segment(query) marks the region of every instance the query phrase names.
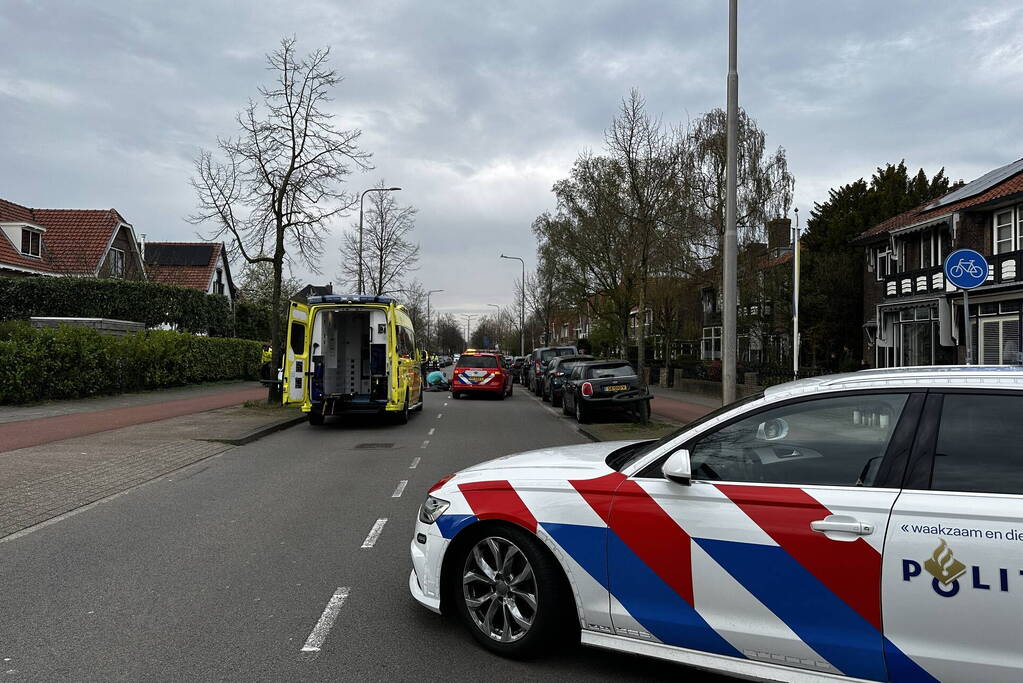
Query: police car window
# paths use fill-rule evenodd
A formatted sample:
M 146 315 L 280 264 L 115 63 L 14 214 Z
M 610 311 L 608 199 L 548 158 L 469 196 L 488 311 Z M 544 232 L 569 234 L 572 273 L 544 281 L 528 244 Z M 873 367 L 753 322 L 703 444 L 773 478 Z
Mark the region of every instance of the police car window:
M 979 492 L 1010 494 L 1023 494 L 1023 464 L 1020 459 L 1021 447 L 1018 430 L 1011 428 L 1023 413 L 1023 397 L 1003 395 L 950 394 L 944 397 L 941 418 L 936 445 L 932 481 L 932 490 Z
M 818 399 L 791 404 L 760 412 L 702 436 L 690 447 L 693 479 L 811 485 L 868 486 L 872 483 L 908 397 L 905 393 L 886 395 L 860 395 Z
M 594 378 L 620 377 L 637 375 L 635 371 L 629 364 L 614 366 L 601 366 L 595 367 L 590 370 L 589 377 Z
M 458 362 L 458 367 L 473 368 L 496 369 L 498 366 L 496 358 L 491 356 L 462 356 Z

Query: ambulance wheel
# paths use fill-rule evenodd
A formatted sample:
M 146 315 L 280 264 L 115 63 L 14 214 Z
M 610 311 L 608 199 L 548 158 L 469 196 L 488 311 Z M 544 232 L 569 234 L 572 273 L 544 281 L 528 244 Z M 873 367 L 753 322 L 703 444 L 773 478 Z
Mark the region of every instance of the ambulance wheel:
M 409 420 L 410 413 L 409 400 L 407 393 L 404 402 L 403 408 L 400 412 L 396 414 L 396 420 L 398 424 L 407 424 Z
M 313 426 L 319 426 L 324 424 L 325 418 L 321 410 L 311 409 L 308 415 L 309 424 Z

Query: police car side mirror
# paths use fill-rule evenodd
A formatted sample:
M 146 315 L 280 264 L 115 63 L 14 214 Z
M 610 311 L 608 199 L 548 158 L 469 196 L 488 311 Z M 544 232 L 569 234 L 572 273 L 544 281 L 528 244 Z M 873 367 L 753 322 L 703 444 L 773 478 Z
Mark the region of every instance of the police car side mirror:
M 691 485 L 691 467 L 690 454 L 688 450 L 683 448 L 677 450 L 670 455 L 662 467 L 662 472 L 666 479 L 687 486 Z

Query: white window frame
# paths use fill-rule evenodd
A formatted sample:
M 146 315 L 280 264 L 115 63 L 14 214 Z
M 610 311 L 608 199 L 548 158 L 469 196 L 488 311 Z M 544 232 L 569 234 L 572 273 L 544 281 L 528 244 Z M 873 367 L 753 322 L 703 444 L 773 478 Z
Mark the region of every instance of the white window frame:
M 1017 236 L 1018 226 L 1017 228 L 1016 213 L 1014 206 L 1001 210 L 997 210 L 992 213 L 992 240 L 993 254 L 1003 254 L 1016 250 L 1018 241 Z M 1008 239 L 999 239 L 999 228 L 1008 228 L 1009 234 Z M 998 223 L 999 216 L 1004 216 L 1008 214 L 1008 221 L 1005 223 Z M 1000 245 L 1008 244 L 1008 249 L 1003 249 Z
M 885 277 L 890 276 L 891 258 L 891 254 L 889 246 L 885 245 L 884 250 L 880 247 L 876 247 L 874 251 L 875 269 L 876 281 L 883 281 Z M 882 270 L 882 263 L 884 263 L 884 267 Z
M 117 248 L 110 247 L 108 258 L 110 266 L 110 276 L 116 278 L 123 278 L 126 270 L 125 251 Z M 120 266 L 118 269 L 116 260 L 114 257 L 115 253 L 119 255 Z
M 702 332 L 701 347 L 701 360 L 720 360 L 721 356 L 722 332 L 722 327 L 718 326 L 704 327 Z M 707 347 L 707 342 L 710 342 L 710 348 Z
M 19 250 L 22 255 L 34 258 L 41 258 L 42 244 L 42 233 L 37 230 L 33 230 L 29 228 L 22 228 L 22 240 L 24 240 L 24 236 L 27 232 L 29 236 L 29 250 L 28 252 L 21 250 L 19 244 Z M 37 248 L 35 253 L 32 252 L 32 244 L 34 238 Z

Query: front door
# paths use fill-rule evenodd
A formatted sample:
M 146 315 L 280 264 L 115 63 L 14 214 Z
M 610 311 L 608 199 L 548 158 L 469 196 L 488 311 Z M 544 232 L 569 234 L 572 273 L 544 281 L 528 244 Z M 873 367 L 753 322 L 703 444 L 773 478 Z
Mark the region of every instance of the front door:
M 881 553 L 889 516 L 899 489 L 879 486 L 887 470 L 884 462 L 910 443 L 922 397 L 903 394 L 849 394 L 778 404 L 717 427 L 688 441 L 694 480 L 689 487 L 662 478 L 658 462 L 617 489 L 610 514 L 609 567 L 613 622 L 617 633 L 677 646 L 815 671 L 878 680 L 886 680 L 880 601 Z
M 912 461 L 905 490 L 896 502 L 884 554 L 883 589 L 885 636 L 905 655 L 888 659 L 893 680 L 900 680 L 903 667 L 922 667 L 931 677 L 910 680 L 1017 682 L 1023 680 L 1023 524 L 1023 465 L 1018 421 L 1023 412 L 1023 396 L 1007 394 L 935 393 L 929 395 L 918 452 Z
M 296 302 L 291 302 L 288 331 L 284 357 L 283 390 L 283 400 L 285 404 L 302 404 L 308 400 L 307 374 L 309 361 L 308 357 L 309 307 Z

